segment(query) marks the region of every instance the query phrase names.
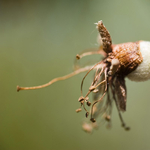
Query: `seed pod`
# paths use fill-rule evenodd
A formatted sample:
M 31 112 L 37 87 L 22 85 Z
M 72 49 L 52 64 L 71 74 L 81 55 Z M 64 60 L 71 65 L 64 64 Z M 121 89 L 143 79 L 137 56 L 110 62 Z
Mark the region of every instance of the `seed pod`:
M 62 77 L 55 78 L 49 82 L 45 84 L 37 86 L 29 87 L 23 87 L 17 86 L 17 91 L 24 90 L 30 90 L 43 88 L 48 86 L 58 81 L 67 79 L 82 72 L 87 72 L 83 78 L 81 84 L 81 96 L 83 94 L 83 82 L 86 77 L 92 70 L 96 70 L 94 78 L 88 91 L 85 97 L 82 96 L 78 100 L 81 104 L 86 112 L 86 118 L 89 114 L 85 107 L 84 102 L 87 102 L 88 107 L 92 104 L 88 101 L 87 97 L 93 90 L 93 94 L 95 94 L 93 104 L 90 111 L 92 116 L 90 120 L 93 122 L 97 121 L 93 118 L 98 118 L 98 116 L 105 113 L 111 115 L 113 102 L 115 102 L 122 125 L 125 130 L 129 130 L 130 128 L 126 126 L 121 114 L 121 111 L 126 111 L 126 104 L 127 100 L 126 99 L 127 95 L 125 81 L 125 77 L 127 77 L 133 81 L 145 81 L 150 79 L 150 42 L 146 41 L 131 42 L 119 44 L 112 44 L 111 36 L 108 31 L 104 25 L 102 21 L 98 21 L 98 23 L 96 23 L 99 34 L 99 41 L 102 45 L 95 51 L 91 51 L 86 53 L 82 53 L 81 55 L 76 54 L 76 59 L 80 59 L 85 56 L 95 54 L 101 54 L 104 58 L 92 66 L 87 66 L 83 68 L 79 68 L 73 72 L 69 74 Z M 93 129 L 88 126 L 83 127 L 89 132 Z M 106 116 L 105 118 L 110 125 L 110 116 Z M 81 109 L 80 108 L 75 111 L 80 113 Z M 112 92 L 112 97 L 110 96 L 110 92 Z

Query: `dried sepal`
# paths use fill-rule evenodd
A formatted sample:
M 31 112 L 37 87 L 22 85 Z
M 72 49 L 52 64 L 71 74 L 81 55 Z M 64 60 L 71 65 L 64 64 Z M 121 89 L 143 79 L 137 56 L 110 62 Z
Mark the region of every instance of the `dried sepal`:
M 117 79 L 116 78 L 115 85 L 115 91 L 118 103 L 119 107 L 119 108 L 121 111 L 125 111 L 126 109 L 126 89 L 125 82 L 124 78 L 119 77 L 121 78 Z

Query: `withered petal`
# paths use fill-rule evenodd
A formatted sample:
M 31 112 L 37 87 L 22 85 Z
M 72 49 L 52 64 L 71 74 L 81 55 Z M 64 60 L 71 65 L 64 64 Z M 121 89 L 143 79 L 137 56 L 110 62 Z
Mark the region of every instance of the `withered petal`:
M 115 81 L 115 92 L 117 96 L 117 99 L 119 107 L 121 111 L 126 111 L 126 103 L 127 93 L 126 88 L 125 81 L 123 77 L 117 77 Z

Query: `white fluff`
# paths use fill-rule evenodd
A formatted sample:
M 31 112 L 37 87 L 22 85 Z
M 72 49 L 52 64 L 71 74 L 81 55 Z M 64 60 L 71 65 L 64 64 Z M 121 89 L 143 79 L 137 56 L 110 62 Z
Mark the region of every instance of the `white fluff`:
M 142 81 L 146 81 L 146 80 L 150 79 L 150 42 L 146 41 L 140 41 L 140 50 L 143 58 L 143 62 L 132 72 L 127 76 L 130 80 L 138 82 Z

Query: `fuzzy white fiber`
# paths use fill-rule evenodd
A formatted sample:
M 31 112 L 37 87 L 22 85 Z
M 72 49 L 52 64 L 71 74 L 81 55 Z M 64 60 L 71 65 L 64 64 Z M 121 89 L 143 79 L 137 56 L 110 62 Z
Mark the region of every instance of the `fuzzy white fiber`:
M 146 41 L 140 41 L 140 50 L 143 58 L 143 62 L 132 72 L 127 76 L 130 80 L 138 82 L 142 81 L 146 81 L 146 80 L 150 79 L 150 42 Z

